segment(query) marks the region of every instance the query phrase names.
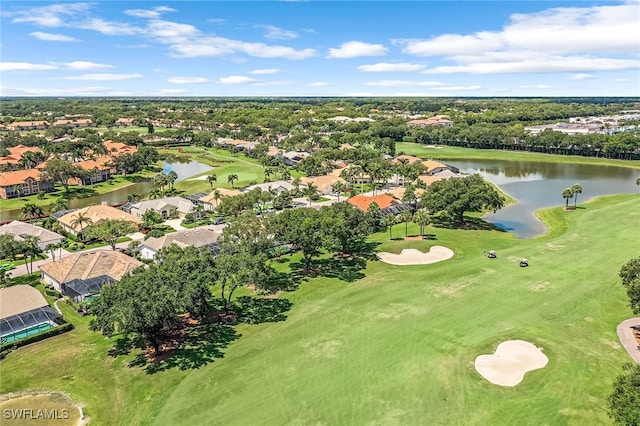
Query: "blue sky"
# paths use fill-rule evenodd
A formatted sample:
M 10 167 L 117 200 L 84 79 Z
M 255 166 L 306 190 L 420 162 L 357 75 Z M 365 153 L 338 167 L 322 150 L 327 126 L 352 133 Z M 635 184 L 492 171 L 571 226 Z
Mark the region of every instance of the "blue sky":
M 639 0 L 590 2 L 576 1 L 409 1 L 360 1 L 160 2 L 146 1 L 44 2 L 3 0 L 1 9 L 0 94 L 6 96 L 465 96 L 640 96 L 640 4 Z

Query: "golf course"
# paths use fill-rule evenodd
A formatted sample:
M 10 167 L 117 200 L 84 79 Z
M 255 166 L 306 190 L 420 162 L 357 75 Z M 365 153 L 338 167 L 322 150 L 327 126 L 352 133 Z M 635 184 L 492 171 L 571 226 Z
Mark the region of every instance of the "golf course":
M 158 368 L 140 362 L 139 351 L 120 351 L 127 341 L 118 337 L 109 339 L 88 330 L 89 317 L 81 317 L 62 303 L 64 317 L 75 325 L 75 330 L 13 351 L 1 363 L 0 392 L 53 391 L 69 395 L 96 425 L 142 424 L 173 425 L 365 425 L 610 424 L 605 401 L 623 364 L 631 360 L 616 337 L 616 325 L 631 315 L 626 296 L 617 274 L 622 264 L 639 253 L 640 194 L 599 197 L 567 212 L 560 207 L 538 212 L 550 229 L 546 236 L 522 241 L 503 231 L 426 228 L 431 240 L 404 240 L 404 224 L 394 227 L 394 241 L 385 230 L 368 239 L 372 252 L 400 253 L 404 248 L 428 252 L 433 245 L 453 249 L 454 257 L 436 263 L 399 267 L 370 258 L 359 267 L 349 264 L 333 273 L 303 278 L 296 290 L 277 295 L 293 304 L 284 321 L 222 326 L 213 332 L 210 343 L 194 349 L 190 362 L 168 362 Z M 520 339 L 540 348 L 548 359 L 546 367 L 528 372 L 517 386 L 505 387 L 487 382 L 474 368 L 474 361 L 480 354 L 492 354 L 501 342 Z M 275 264 L 283 272 L 290 272 L 299 258 L 295 255 Z M 489 260 L 483 253 L 494 249 L 498 257 Z M 528 258 L 530 267 L 519 268 L 519 259 Z M 411 225 L 408 235 L 418 235 L 417 225 Z

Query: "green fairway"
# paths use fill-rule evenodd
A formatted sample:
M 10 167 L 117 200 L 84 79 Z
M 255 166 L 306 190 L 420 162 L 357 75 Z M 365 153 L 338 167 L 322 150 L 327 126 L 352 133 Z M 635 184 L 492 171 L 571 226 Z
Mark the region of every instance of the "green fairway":
M 578 156 L 558 155 L 530 152 L 502 150 L 480 149 L 476 149 L 448 146 L 438 146 L 435 148 L 431 145 L 426 145 L 414 143 L 402 142 L 396 144 L 396 149 L 397 153 L 435 159 L 463 159 L 467 160 L 476 159 L 493 159 L 515 161 L 534 161 L 560 163 L 587 164 L 609 165 L 616 166 L 636 168 L 640 168 L 640 161 L 636 160 L 621 160 Z
M 640 253 L 640 195 L 600 197 L 568 213 L 557 207 L 539 214 L 550 227 L 550 235 L 521 241 L 504 232 L 455 230 L 427 227 L 436 240 L 389 241 L 387 231 L 371 237 L 379 251 L 400 252 L 404 247 L 425 250 L 436 244 L 454 249 L 454 258 L 437 264 L 418 266 L 391 266 L 374 260 L 368 263 L 362 278 L 349 281 L 323 277 L 305 280 L 296 291 L 279 295 L 294 303 L 286 321 L 237 327 L 242 336 L 223 349 L 221 357 L 192 369 L 173 368 L 148 375 L 142 367 L 128 366 L 136 354 L 108 356 L 116 341 L 87 330 L 88 318 L 79 316 L 62 304 L 64 316 L 76 325 L 76 330 L 14 351 L 0 363 L 0 393 L 37 389 L 65 392 L 84 407 L 85 413 L 101 425 L 140 424 L 177 425 L 419 425 L 610 424 L 604 404 L 622 364 L 631 360 L 617 340 L 615 325 L 631 315 L 617 272 L 622 264 Z M 490 384 L 475 371 L 473 363 L 476 355 L 493 353 L 498 343 L 512 339 L 524 339 L 542 348 L 550 361 L 545 368 L 528 373 L 520 385 L 510 388 Z M 484 258 L 482 250 L 497 250 L 497 259 Z M 393 228 L 394 237 L 404 236 L 404 223 Z M 527 269 L 517 266 L 523 256 L 531 262 Z M 417 227 L 409 226 L 409 234 L 417 234 Z M 277 264 L 284 271 L 291 263 Z

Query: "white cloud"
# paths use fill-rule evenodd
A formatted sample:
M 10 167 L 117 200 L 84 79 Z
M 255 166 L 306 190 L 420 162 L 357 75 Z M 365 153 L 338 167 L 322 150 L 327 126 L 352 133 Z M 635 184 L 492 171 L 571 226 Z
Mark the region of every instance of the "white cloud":
M 594 76 L 590 74 L 584 73 L 576 73 L 578 74 L 573 74 L 569 76 L 569 79 L 575 80 L 579 80 L 590 79 L 594 78 Z
M 48 87 L 44 88 L 36 88 L 32 87 L 28 88 L 18 88 L 5 90 L 6 88 L 2 88 L 1 96 L 61 96 L 90 96 L 103 95 L 111 88 L 98 86 L 96 87 L 75 87 L 53 88 Z
M 455 85 L 449 85 L 451 86 L 433 87 L 432 90 L 439 90 L 458 91 L 470 91 L 482 89 L 482 86 L 478 85 L 463 86 Z
M 308 86 L 315 87 L 325 87 L 330 85 L 330 83 L 320 81 L 322 82 L 313 82 L 309 84 L 308 85 Z
M 82 13 L 87 12 L 90 6 L 90 3 L 67 3 L 36 7 L 29 7 L 21 10 L 3 13 L 7 16 L 13 16 L 12 23 L 30 23 L 46 27 L 59 27 L 65 24 L 63 18 L 73 16 Z
M 286 40 L 298 38 L 299 34 L 293 31 L 287 30 L 271 25 L 255 25 L 256 28 L 260 28 L 266 30 L 265 38 L 272 40 Z
M 155 7 L 150 10 L 142 9 L 129 9 L 124 11 L 123 13 L 130 16 L 142 18 L 152 19 L 159 18 L 163 12 L 174 12 L 177 10 L 172 8 L 164 6 L 159 7 Z
M 640 13 L 640 2 L 633 0 L 623 4 L 586 7 L 560 7 L 527 14 L 514 14 L 500 31 L 484 31 L 471 34 L 443 34 L 427 39 L 398 39 L 391 42 L 402 47 L 404 53 L 420 56 L 442 56 L 453 63 L 424 72 L 429 74 L 442 73 L 511 73 L 582 72 L 639 68 L 637 53 L 640 49 L 639 38 L 629 35 L 637 33 L 637 24 Z M 634 55 L 625 59 L 621 54 Z
M 358 69 L 365 72 L 412 72 L 419 71 L 425 68 L 425 65 L 418 64 L 404 63 L 376 63 L 378 64 L 364 65 L 358 66 Z
M 228 39 L 221 37 L 200 37 L 193 40 L 187 40 L 169 45 L 171 50 L 172 49 L 177 57 L 204 57 L 215 56 L 213 57 L 225 56 L 238 53 L 244 53 L 250 56 L 262 58 L 282 58 L 294 60 L 305 59 L 316 55 L 315 49 L 307 49 L 297 50 L 290 47 L 273 45 L 268 45 L 264 43 L 254 42 L 246 42 Z
M 53 70 L 57 69 L 57 66 L 50 64 L 36 64 L 24 62 L 0 62 L 0 71 L 40 71 Z
M 275 74 L 280 72 L 280 70 L 278 69 L 272 68 L 274 69 L 258 69 L 250 71 L 249 73 L 255 75 Z
M 209 82 L 209 79 L 202 77 L 172 77 L 168 79 L 167 78 L 167 82 L 175 84 L 198 84 L 205 83 Z
M 68 42 L 77 42 L 81 40 L 79 40 L 73 37 L 60 34 L 49 33 L 43 32 L 33 32 L 28 34 L 37 39 L 45 41 Z
M 73 61 L 75 62 L 60 63 L 65 67 L 72 70 L 81 71 L 91 71 L 95 70 L 110 69 L 115 67 L 113 65 L 97 63 L 85 61 Z
M 181 43 L 186 43 L 195 37 L 200 35 L 200 31 L 193 25 L 185 24 L 162 20 L 151 20 L 146 27 L 146 34 L 151 36 L 157 38 L 159 42 L 166 44 Z
M 435 81 L 419 81 L 397 80 L 381 80 L 377 81 L 371 81 L 363 83 L 368 86 L 385 87 L 437 87 L 446 86 L 446 84 L 441 82 Z
M 227 77 L 222 77 L 219 79 L 219 83 L 224 84 L 251 84 L 256 83 L 259 81 L 258 80 L 245 76 L 231 76 Z
M 380 44 L 371 44 L 358 41 L 351 41 L 343 43 L 339 48 L 330 48 L 327 58 L 350 58 L 368 56 L 383 56 L 386 54 L 387 48 Z
M 631 81 L 627 78 L 619 78 L 615 80 L 618 82 L 626 82 Z
M 120 81 L 141 78 L 144 76 L 139 73 L 122 74 L 104 73 L 99 73 L 95 74 L 87 74 L 72 76 L 58 78 L 64 80 L 75 80 L 98 81 Z
M 114 36 L 134 35 L 143 31 L 139 28 L 125 23 L 112 22 L 106 21 L 100 18 L 90 18 L 74 26 L 81 29 L 97 31 L 105 35 Z
M 640 68 L 640 61 L 632 59 L 618 59 L 604 58 L 582 57 L 573 56 L 567 57 L 555 57 L 542 56 L 520 61 L 511 61 L 503 62 L 491 61 L 487 62 L 481 61 L 474 63 L 460 65 L 446 66 L 441 66 L 423 71 L 424 74 L 439 74 L 462 73 L 488 74 L 507 73 L 532 73 L 610 71 Z

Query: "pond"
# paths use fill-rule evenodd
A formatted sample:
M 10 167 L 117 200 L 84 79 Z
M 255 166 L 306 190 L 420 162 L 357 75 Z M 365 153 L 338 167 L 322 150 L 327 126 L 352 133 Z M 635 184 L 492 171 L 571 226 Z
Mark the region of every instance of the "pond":
M 104 201 L 110 204 L 118 204 L 127 202 L 129 196 L 135 194 L 143 196 L 154 189 L 154 184 L 151 180 L 136 183 L 113 191 L 105 194 L 82 198 L 77 198 L 70 200 L 69 205 L 70 209 L 75 209 L 85 207 L 90 205 L 99 204 Z M 195 175 L 212 170 L 211 166 L 195 161 L 178 161 L 172 162 L 164 162 L 163 172 L 167 173 L 173 170 L 178 176 L 177 182 L 183 180 Z M 2 220 L 10 220 L 19 219 L 20 213 L 19 209 L 2 212 Z
M 584 190 L 578 196 L 578 205 L 596 196 L 626 193 L 639 193 L 640 189 L 635 182 L 640 175 L 640 170 L 630 168 L 598 165 L 492 160 L 451 160 L 444 162 L 458 168 L 464 173 L 478 173 L 501 189 L 505 193 L 517 200 L 517 203 L 504 208 L 495 213 L 488 214 L 484 216 L 487 221 L 514 234 L 518 238 L 531 238 L 546 233 L 546 227 L 535 217 L 535 211 L 544 208 L 562 205 L 566 202 L 561 194 L 564 189 L 578 182 Z M 569 199 L 569 205 L 573 205 L 573 199 Z

